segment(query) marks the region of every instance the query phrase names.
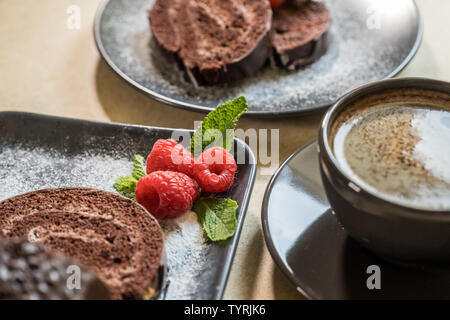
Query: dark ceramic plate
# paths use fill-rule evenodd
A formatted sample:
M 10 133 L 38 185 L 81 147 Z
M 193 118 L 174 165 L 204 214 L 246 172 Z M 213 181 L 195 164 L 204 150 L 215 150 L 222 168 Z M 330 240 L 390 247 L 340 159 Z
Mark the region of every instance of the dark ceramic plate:
M 258 116 L 293 115 L 311 112 L 325 108 L 350 89 L 371 81 L 392 77 L 402 70 L 413 57 L 418 49 L 422 35 L 422 28 L 418 10 L 413 0 L 324 0 L 330 11 L 332 17 L 331 36 L 331 45 L 326 55 L 308 68 L 294 72 L 288 72 L 267 66 L 256 75 L 233 85 L 195 88 L 184 80 L 183 74 L 176 65 L 165 59 L 152 37 L 146 11 L 152 7 L 154 0 L 106 0 L 99 8 L 95 23 L 95 38 L 99 51 L 111 68 L 128 83 L 158 100 L 177 107 L 204 112 L 209 111 L 219 104 L 238 96 L 244 95 L 249 100 L 249 110 L 245 115 Z
M 262 222 L 266 243 L 273 258 L 282 271 L 295 286 L 299 292 L 312 299 L 450 299 L 450 268 L 438 267 L 400 266 L 380 259 L 364 249 L 348 237 L 330 210 L 321 182 L 318 161 L 317 142 L 313 142 L 298 150 L 284 162 L 272 178 L 265 193 L 262 210 Z M 367 273 L 367 268 L 372 265 L 379 266 L 381 289 L 368 290 L 367 281 L 371 273 Z
M 16 112 L 0 112 L 0 201 L 15 195 L 43 188 L 72 187 L 88 187 L 112 191 L 114 180 L 131 172 L 131 158 L 136 152 L 146 156 L 157 139 L 170 137 L 174 129 L 103 123 Z M 256 167 L 251 149 L 237 139 L 234 145 L 244 151 L 249 164 L 239 164 L 235 182 L 225 196 L 233 199 L 239 204 L 238 217 L 238 227 L 235 235 L 228 243 L 220 245 L 207 242 L 193 212 L 175 220 L 161 223 L 165 234 L 165 246 L 167 257 L 169 284 L 164 296 L 167 299 L 220 299 L 223 294 L 242 227 L 255 177 Z M 177 129 L 177 133 L 189 135 L 190 131 Z

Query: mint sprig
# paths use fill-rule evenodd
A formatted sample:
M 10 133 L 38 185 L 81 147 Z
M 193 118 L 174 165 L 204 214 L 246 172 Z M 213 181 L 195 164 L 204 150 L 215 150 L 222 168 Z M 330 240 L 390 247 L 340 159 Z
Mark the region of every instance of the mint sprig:
M 146 175 L 144 167 L 144 157 L 137 154 L 133 156 L 133 168 L 132 172 L 130 176 L 122 177 L 115 180 L 114 187 L 119 193 L 126 197 L 136 201 L 135 194 L 137 183 L 140 179 Z
M 206 198 L 199 198 L 194 205 L 193 210 L 197 215 L 199 221 L 207 237 L 214 242 L 217 242 L 226 240 L 233 236 L 236 231 L 237 225 L 236 213 L 238 206 L 236 202 L 230 199 Z
M 230 151 L 232 148 L 235 128 L 238 120 L 248 109 L 247 102 L 244 97 L 240 97 L 219 106 L 215 110 L 209 113 L 195 132 L 191 140 L 191 151 L 196 157 L 208 147 L 216 146 L 220 146 Z M 194 203 L 193 210 L 197 215 L 198 219 L 207 238 L 214 242 L 219 242 L 227 240 L 235 234 L 237 227 L 236 213 L 239 205 L 234 201 L 230 199 L 218 198 L 200 198 Z M 122 177 L 115 180 L 114 187 L 121 194 L 135 201 L 135 192 L 138 181 L 146 175 L 144 164 L 145 158 L 140 155 L 133 155 L 133 169 L 130 176 Z
M 146 175 L 146 174 L 144 167 L 144 163 L 145 161 L 144 157 L 138 154 L 137 154 L 133 156 L 133 170 L 131 176 L 137 180 L 139 180 Z
M 220 146 L 230 151 L 232 147 L 234 136 L 234 132 L 237 122 L 242 115 L 249 109 L 245 97 L 241 96 L 218 107 L 207 115 L 195 132 L 191 140 L 191 151 L 194 155 L 196 157 L 208 147 L 211 146 Z M 217 138 L 221 136 L 221 140 Z

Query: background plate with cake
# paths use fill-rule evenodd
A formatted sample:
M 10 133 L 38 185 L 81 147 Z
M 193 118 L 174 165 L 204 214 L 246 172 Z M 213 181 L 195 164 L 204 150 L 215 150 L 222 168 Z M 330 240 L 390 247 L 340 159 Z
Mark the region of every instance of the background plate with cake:
M 98 49 L 111 68 L 126 81 L 156 99 L 174 106 L 200 111 L 210 111 L 212 106 L 220 104 L 236 96 L 244 95 L 249 102 L 250 108 L 246 115 L 261 116 L 290 115 L 309 112 L 327 107 L 336 99 L 353 87 L 375 80 L 391 77 L 399 72 L 410 60 L 418 49 L 422 33 L 420 18 L 414 1 L 337 0 L 313 1 L 287 0 L 272 9 L 269 0 L 234 1 L 162 0 L 106 0 L 98 11 L 94 29 Z

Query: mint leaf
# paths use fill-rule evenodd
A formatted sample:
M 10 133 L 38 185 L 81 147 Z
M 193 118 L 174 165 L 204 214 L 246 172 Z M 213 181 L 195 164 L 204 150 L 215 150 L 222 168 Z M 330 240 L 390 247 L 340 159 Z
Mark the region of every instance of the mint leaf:
M 137 183 L 139 179 L 146 175 L 144 168 L 144 157 L 140 155 L 133 155 L 133 170 L 130 176 L 124 177 L 119 178 L 115 180 L 114 187 L 119 193 L 126 197 L 136 201 L 135 194 Z
M 131 176 L 138 180 L 145 176 L 146 174 L 145 170 L 144 169 L 144 157 L 138 154 L 133 156 L 133 170 Z
M 127 176 L 127 177 L 118 178 L 115 182 L 114 187 L 117 191 L 126 197 L 136 201 L 135 194 L 134 194 L 138 180 L 131 176 Z
M 241 96 L 218 107 L 207 115 L 200 126 L 196 130 L 191 140 L 191 151 L 196 157 L 209 146 L 221 146 L 229 151 L 231 150 L 234 136 L 234 132 L 238 119 L 249 109 L 245 97 Z M 221 140 L 217 138 L 221 136 Z
M 202 198 L 195 202 L 193 210 L 197 215 L 199 223 L 200 223 L 207 237 L 214 242 L 226 240 L 234 235 L 236 231 L 237 225 L 236 213 L 238 206 L 236 202 L 230 199 Z

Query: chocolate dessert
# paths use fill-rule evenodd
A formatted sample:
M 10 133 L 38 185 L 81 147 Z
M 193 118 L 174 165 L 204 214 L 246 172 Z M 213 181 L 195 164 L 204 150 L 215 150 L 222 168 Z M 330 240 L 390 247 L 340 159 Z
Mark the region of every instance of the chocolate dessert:
M 281 6 L 275 9 L 272 24 L 272 41 L 274 49 L 275 59 L 279 65 L 289 70 L 294 70 L 312 63 L 317 60 L 325 53 L 328 48 L 329 44 L 328 28 L 331 20 L 329 12 L 325 5 L 322 3 L 314 1 L 302 2 L 288 1 Z
M 34 244 L 23 240 L 15 239 L 11 241 L 0 239 L 0 300 L 104 300 L 109 299 L 110 295 L 107 289 L 94 273 L 83 267 L 78 263 L 61 256 L 49 253 L 40 245 Z M 78 268 L 74 272 L 79 271 L 79 279 L 72 282 L 70 278 L 74 273 L 71 271 L 73 267 Z M 68 282 L 73 285 L 72 287 L 68 286 Z
M 150 25 L 156 41 L 165 51 L 174 55 L 186 71 L 188 79 L 195 85 L 212 85 L 235 81 L 252 75 L 262 67 L 271 53 L 270 34 L 272 11 L 268 1 L 254 0 L 232 0 L 226 1 L 204 0 L 157 0 L 149 13 Z
M 17 237 L 25 237 L 31 242 L 43 243 L 51 250 L 77 260 L 95 272 L 111 292 L 112 299 L 147 299 L 153 297 L 160 286 L 164 269 L 161 264 L 163 259 L 163 234 L 157 221 L 142 207 L 134 202 L 119 195 L 98 190 L 78 188 L 40 190 L 11 198 L 0 203 L 0 235 L 8 238 Z

